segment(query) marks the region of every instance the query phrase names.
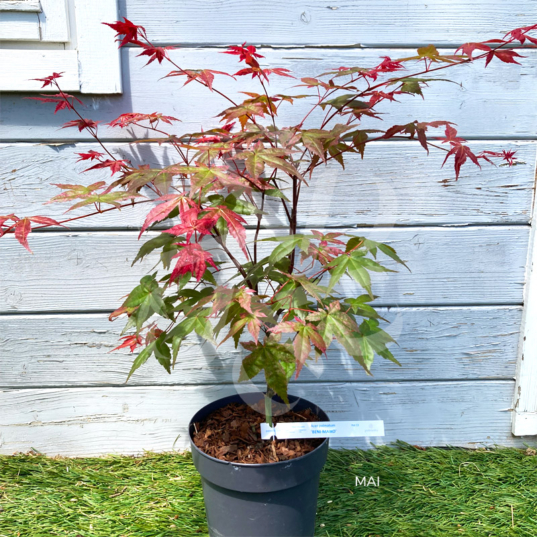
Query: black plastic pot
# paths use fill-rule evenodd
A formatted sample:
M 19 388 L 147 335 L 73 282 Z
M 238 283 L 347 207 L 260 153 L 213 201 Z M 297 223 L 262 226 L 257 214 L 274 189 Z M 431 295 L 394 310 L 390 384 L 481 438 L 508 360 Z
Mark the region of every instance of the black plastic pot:
M 325 463 L 328 450 L 328 439 L 310 453 L 298 458 L 277 463 L 255 464 L 232 463 L 214 458 L 202 452 L 193 442 L 194 423 L 198 423 L 214 411 L 230 403 L 241 403 L 254 404 L 262 398 L 263 394 L 253 393 L 230 396 L 220 399 L 204 407 L 195 414 L 190 422 L 189 429 L 194 464 L 201 475 L 210 537 L 313 537 L 314 531 L 320 473 Z M 310 409 L 324 421 L 330 421 L 325 412 L 313 403 L 301 398 L 288 396 L 294 410 Z

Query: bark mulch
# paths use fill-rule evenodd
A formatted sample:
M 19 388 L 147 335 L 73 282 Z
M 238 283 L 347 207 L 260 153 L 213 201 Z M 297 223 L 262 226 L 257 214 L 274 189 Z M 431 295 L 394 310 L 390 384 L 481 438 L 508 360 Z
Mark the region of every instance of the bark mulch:
M 194 442 L 197 447 L 210 456 L 222 460 L 239 463 L 256 464 L 278 462 L 293 459 L 304 455 L 312 451 L 322 443 L 322 438 L 309 439 L 261 440 L 260 424 L 265 421 L 265 416 L 254 408 L 244 404 L 232 403 L 214 412 L 195 426 Z M 320 421 L 319 417 L 308 409 L 303 411 L 290 411 L 272 418 L 274 423 L 310 421 Z

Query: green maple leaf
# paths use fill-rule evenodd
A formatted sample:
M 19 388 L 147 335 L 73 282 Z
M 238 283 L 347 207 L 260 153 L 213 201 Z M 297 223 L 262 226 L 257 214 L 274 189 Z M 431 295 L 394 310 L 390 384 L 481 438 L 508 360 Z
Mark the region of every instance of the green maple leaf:
M 296 368 L 296 361 L 292 345 L 279 343 L 277 338 L 269 337 L 262 343 L 246 342 L 240 343 L 251 353 L 243 359 L 239 382 L 243 382 L 252 378 L 264 370 L 267 387 L 272 389 L 284 402 L 289 403 L 287 392 L 288 383 Z

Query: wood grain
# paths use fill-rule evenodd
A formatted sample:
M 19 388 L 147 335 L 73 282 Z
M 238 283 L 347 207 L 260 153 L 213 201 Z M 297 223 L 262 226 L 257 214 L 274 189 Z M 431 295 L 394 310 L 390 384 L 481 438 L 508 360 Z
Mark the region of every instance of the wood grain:
M 28 12 L 41 12 L 42 10 L 41 5 L 39 0 L 2 0 L 0 3 L 0 11 Z
M 234 385 L 203 386 L 109 388 L 91 388 L 0 390 L 0 454 L 36 449 L 48 455 L 91 456 L 112 453 L 140 453 L 144 450 L 167 451 L 186 448 L 188 444 L 187 426 L 192 415 L 201 407 L 209 402 L 236 392 Z M 289 392 L 316 402 L 335 420 L 362 420 L 381 419 L 385 421 L 386 437 L 333 441 L 331 446 L 370 447 L 369 443 L 384 444 L 399 440 L 421 445 L 457 445 L 471 447 L 496 444 L 522 447 L 524 440 L 513 438 L 510 433 L 510 405 L 514 381 L 461 381 L 455 382 L 439 382 L 294 384 Z M 255 386 L 239 388 L 240 392 L 257 391 Z
M 530 223 L 536 146 L 534 142 L 509 143 L 505 142 L 472 142 L 473 151 L 513 149 L 523 164 L 512 167 L 496 167 L 485 164 L 482 169 L 470 164 L 463 167 L 460 179 L 456 183 L 452 167 L 442 167 L 443 154 L 436 151 L 427 156 L 420 144 L 413 142 L 389 142 L 370 144 L 362 161 L 358 155 L 349 155 L 345 171 L 337 164 L 319 168 L 317 176 L 309 182 L 310 187 L 303 189 L 298 225 L 331 227 L 355 225 L 486 224 Z M 59 146 L 28 144 L 0 144 L 0 214 L 45 215 L 61 220 L 69 204 L 54 204 L 43 207 L 44 203 L 60 192 L 52 183 L 90 184 L 99 180 L 109 181 L 109 170 L 82 173 L 88 163 L 78 162 L 78 153 L 99 149 L 96 143 Z M 178 161 L 172 148 L 155 144 L 130 145 L 124 144 L 108 144 L 113 153 L 136 164 L 146 163 L 156 167 L 162 167 Z M 73 222 L 70 229 L 82 229 L 90 227 L 125 229 L 140 227 L 150 209 L 147 205 L 140 205 L 120 212 L 116 211 Z M 267 203 L 267 214 L 262 221 L 263 227 L 280 227 L 288 224 L 281 202 Z M 79 209 L 72 216 L 85 214 L 86 209 Z M 255 224 L 253 216 L 249 224 Z
M 461 228 L 392 228 L 350 229 L 346 231 L 391 244 L 408 263 L 413 273 L 403 269 L 397 274 L 390 273 L 374 274 L 373 291 L 379 296 L 378 305 L 440 305 L 521 304 L 529 227 L 488 226 Z M 121 297 L 129 293 L 143 275 L 153 268 L 157 258 L 151 256 L 129 268 L 140 245 L 133 232 L 50 232 L 36 233 L 30 237 L 30 245 L 35 255 L 31 257 L 16 241 L 12 235 L 2 237 L 0 244 L 0 272 L 3 276 L 3 285 L 0 291 L 0 311 L 10 312 L 112 310 L 120 305 Z M 343 293 L 363 293 L 353 282 L 345 278 L 338 289 Z M 225 265 L 217 276 L 222 281 L 232 276 L 235 270 Z M 274 243 L 260 242 L 260 255 L 266 255 L 272 250 Z M 237 257 L 242 258 L 241 251 L 233 241 L 228 244 Z M 271 237 L 275 231 L 265 230 L 259 237 Z M 216 259 L 225 258 L 216 250 L 212 253 Z M 390 261 L 385 266 L 394 266 Z
M 520 66 L 493 61 L 485 70 L 483 63 L 459 66 L 441 76 L 457 83 L 441 82 L 431 83 L 425 92 L 425 100 L 407 95 L 400 96 L 400 103 L 382 104 L 377 110 L 389 114 L 384 121 L 369 119 L 363 122 L 364 127 L 376 128 L 418 120 L 422 121 L 447 120 L 455 122 L 460 135 L 479 139 L 498 138 L 534 138 L 537 130 L 537 101 L 534 96 L 537 51 L 528 49 Z M 130 139 L 137 131 L 108 128 L 105 124 L 120 114 L 133 111 L 147 113 L 157 111 L 182 119 L 175 130 L 178 134 L 212 128 L 220 124 L 216 116 L 228 104 L 194 83 L 183 88 L 183 81 L 176 78 L 158 80 L 172 69 L 166 64 L 159 65 L 155 62 L 146 68 L 136 49 L 122 49 L 123 96 L 87 97 L 84 112 L 88 118 L 102 121 L 100 132 L 104 139 Z M 88 140 L 88 135 L 75 130 L 58 130 L 72 116 L 67 111 L 54 115 L 51 107 L 34 101 L 24 100 L 24 95 L 2 94 L 2 123 L 0 127 L 0 141 L 63 141 Z M 263 66 L 288 68 L 298 77 L 314 76 L 342 65 L 370 67 L 378 64 L 380 56 L 403 57 L 409 54 L 408 49 L 273 49 L 267 48 L 260 51 L 266 56 Z M 213 49 L 180 48 L 171 52 L 172 58 L 185 68 L 211 68 L 235 73 L 239 67 L 235 58 Z M 236 82 L 232 78 L 219 76 L 214 86 L 237 99 L 245 97 L 237 91 L 260 91 L 254 80 L 245 77 Z M 303 99 L 280 110 L 278 124 L 286 125 L 299 123 L 313 103 Z M 289 78 L 274 77 L 270 85 L 270 92 L 294 95 L 303 93 L 303 88 L 292 88 L 297 83 Z M 313 112 L 307 125 L 316 125 L 317 115 Z M 453 48 L 440 52 L 453 53 Z
M 478 41 L 500 37 L 511 29 L 534 23 L 535 6 L 531 0 L 526 0 L 511 4 L 498 0 L 477 0 L 469 4 L 461 0 L 431 0 L 425 3 L 417 0 L 401 2 L 397 0 L 350 0 L 343 2 L 328 2 L 320 0 L 311 0 L 307 2 L 287 2 L 283 0 L 257 0 L 254 7 L 245 0 L 206 0 L 202 2 L 191 0 L 161 0 L 157 3 L 149 4 L 140 0 L 125 0 L 123 11 L 129 19 L 145 26 L 151 39 L 161 43 L 191 44 L 234 44 L 245 41 L 252 44 L 347 45 L 362 44 L 366 46 L 440 43 L 458 45 L 470 41 Z
M 391 322 L 386 328 L 395 338 L 400 346 L 391 345 L 392 351 L 403 367 L 377 357 L 372 370 L 374 377 L 367 377 L 360 366 L 339 347 L 332 347 L 327 358 L 316 363 L 312 361 L 299 377 L 299 382 L 318 381 L 364 381 L 448 379 L 505 379 L 514 377 L 517 345 L 521 316 L 521 307 L 492 307 L 446 308 L 393 308 L 380 313 Z M 124 321 L 110 322 L 105 314 L 76 314 L 72 315 L 32 315 L 0 316 L 0 350 L 1 362 L 0 387 L 61 387 L 124 384 L 134 356 L 124 349 L 109 354 L 118 344 Z M 226 342 L 217 349 L 194 334 L 183 343 L 175 370 L 169 376 L 155 360 L 150 361 L 134 374 L 128 385 L 170 385 L 230 383 L 238 378 L 238 369 L 246 351 L 240 347 L 236 350 L 232 342 Z

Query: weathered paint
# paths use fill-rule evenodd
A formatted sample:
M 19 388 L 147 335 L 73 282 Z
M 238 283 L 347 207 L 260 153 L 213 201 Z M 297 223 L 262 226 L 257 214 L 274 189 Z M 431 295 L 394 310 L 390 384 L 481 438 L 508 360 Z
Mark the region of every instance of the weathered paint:
M 409 305 L 384 311 L 401 346 L 394 350 L 404 367 L 377 360 L 372 381 L 366 379 L 358 367 L 337 349 L 293 385 L 292 392 L 316 400 L 336 419 L 385 419 L 387 436 L 370 440 L 378 444 L 399 439 L 422 445 L 452 444 L 473 447 L 483 444 L 523 445 L 510 434 L 517 338 L 522 312 L 524 276 L 530 227 L 535 146 L 520 139 L 533 139 L 537 130 L 537 104 L 534 94 L 537 53 L 528 49 L 522 67 L 494 62 L 457 68 L 448 77 L 463 84 L 432 83 L 424 100 L 404 95 L 402 105 L 385 107 L 394 123 L 446 119 L 456 122 L 460 134 L 473 139 L 475 150 L 516 148 L 526 165 L 510 169 L 465 167 L 457 184 L 450 165 L 440 169 L 441 154 L 426 157 L 416 143 L 388 142 L 369 146 L 364 161 L 350 158 L 345 172 L 333 166 L 319 172 L 319 185 L 309 193 L 300 224 L 309 228 L 367 226 L 352 230 L 395 246 L 414 272 L 378 277 L 375 289 L 385 306 Z M 109 324 L 103 312 L 112 310 L 151 265 L 150 260 L 130 269 L 130 263 L 138 248 L 136 233 L 116 231 L 138 227 L 147 209 L 140 207 L 129 213 L 80 223 L 70 232 L 40 232 L 29 238 L 36 255 L 32 259 L 9 237 L 0 238 L 0 387 L 0 453 L 35 449 L 50 454 L 84 455 L 186 447 L 185 427 L 191 415 L 203 404 L 236 390 L 232 382 L 241 354 L 228 345 L 216 350 L 190 337 L 173 376 L 151 363 L 137 373 L 128 386 L 121 386 L 132 359 L 126 352 L 110 355 L 122 323 Z M 209 47 L 245 40 L 265 44 L 263 64 L 288 68 L 304 78 L 341 65 L 373 66 L 383 54 L 395 58 L 409 55 L 408 46 L 433 43 L 455 48 L 463 42 L 493 38 L 512 28 L 532 23 L 533 6 L 528 0 L 513 6 L 499 0 L 453 1 L 408 2 L 363 0 L 330 5 L 314 0 L 305 5 L 261 0 L 253 13 L 242 0 L 197 2 L 121 0 L 119 14 L 144 25 L 158 43 L 183 45 L 171 54 L 183 66 L 236 71 L 236 59 Z M 89 147 L 87 134 L 58 128 L 71 117 L 63 111 L 54 116 L 50 107 L 4 91 L 1 96 L 0 141 L 17 143 L 0 146 L 0 215 L 19 207 L 21 214 L 58 214 L 64 208 L 40 205 L 54 194 L 48 183 L 97 181 L 105 175 L 76 175 L 83 167 L 74 163 L 74 152 Z M 215 115 L 225 105 L 191 84 L 181 90 L 182 80 L 157 81 L 168 69 L 155 63 L 145 69 L 136 49 L 122 49 L 124 95 L 86 96 L 85 116 L 106 122 L 127 111 L 161 112 L 183 119 L 176 132 L 216 127 Z M 134 131 L 100 127 L 118 153 L 166 165 L 171 158 L 166 147 L 118 144 L 131 139 Z M 280 123 L 296 122 L 308 104 L 299 100 L 294 110 L 281 108 Z M 274 79 L 271 92 L 297 93 L 290 79 Z M 268 228 L 281 227 L 285 220 L 280 212 L 265 222 Z M 532 407 L 531 391 L 523 392 L 520 409 Z M 234 91 L 231 80 L 217 81 L 224 91 Z M 306 47 L 302 45 L 342 45 L 346 48 Z M 85 92 L 95 77 L 86 71 Z M 346 447 L 369 444 L 339 441 Z M 266 229 L 263 236 L 282 231 Z M 93 66 L 103 66 L 97 55 Z
M 513 379 L 515 373 L 516 351 L 522 307 L 443 307 L 439 308 L 382 308 L 379 312 L 391 323 L 386 327 L 398 342 L 390 348 L 403 367 L 377 357 L 372 369 L 373 377 L 368 377 L 360 366 L 338 346 L 331 347 L 326 358 L 309 362 L 300 375 L 298 382 L 386 381 L 390 380 Z M 126 348 L 109 354 L 119 343 L 119 337 L 125 323 L 123 318 L 111 323 L 106 314 L 57 314 L 53 315 L 0 315 L 0 355 L 2 359 L 0 386 L 21 388 L 117 385 L 124 385 L 134 357 Z M 128 385 L 185 385 L 230 383 L 237 380 L 241 361 L 246 352 L 240 345 L 236 350 L 231 340 L 217 348 L 192 334 L 183 342 L 174 371 L 169 376 L 153 358 L 134 374 Z
M 532 142 L 472 142 L 475 151 L 511 149 L 516 151 L 522 164 L 510 168 L 492 166 L 485 163 L 482 169 L 472 164 L 463 167 L 457 182 L 451 165 L 441 166 L 444 155 L 438 151 L 432 151 L 429 157 L 417 142 L 384 142 L 368 145 L 363 161 L 358 155 L 349 154 L 344 171 L 337 163 L 319 169 L 316 177 L 309 181 L 310 187 L 302 191 L 300 204 L 299 225 L 309 227 L 363 225 L 371 226 L 386 225 L 505 224 L 530 224 L 536 145 Z M 77 153 L 100 149 L 95 143 L 56 145 L 22 143 L 18 144 L 0 144 L 0 206 L 6 212 L 16 211 L 26 214 L 45 214 L 60 220 L 65 218 L 66 204 L 52 204 L 44 208 L 42 204 L 61 191 L 53 183 L 89 184 L 110 178 L 108 169 L 82 173 L 88 163 L 78 161 Z M 109 145 L 112 152 L 120 158 L 129 159 L 135 164 L 145 163 L 161 167 L 178 162 L 175 151 L 168 146 L 155 144 L 133 145 L 123 143 Z M 145 204 L 119 212 L 112 212 L 70 223 L 70 228 L 139 228 L 150 208 Z M 286 225 L 287 218 L 280 201 L 266 201 L 266 213 L 262 220 L 262 227 L 281 227 Z M 257 222 L 256 217 L 247 217 L 251 225 Z M 85 214 L 82 208 L 73 215 Z
M 283 0 L 256 0 L 254 10 L 247 0 L 220 1 L 208 0 L 201 2 L 194 0 L 163 0 L 150 4 L 135 0 L 124 0 L 123 12 L 133 21 L 142 21 L 151 36 L 159 43 L 198 44 L 234 44 L 245 41 L 254 44 L 293 45 L 343 45 L 348 46 L 409 45 L 434 43 L 459 45 L 469 41 L 480 41 L 500 37 L 508 30 L 533 23 L 535 6 L 532 0 L 520 0 L 515 3 L 507 3 L 502 0 L 475 0 L 470 3 L 460 0 L 429 0 L 425 3 L 421 0 L 348 0 L 344 2 L 319 0 L 304 2 L 290 2 Z
M 506 64 L 493 60 L 485 70 L 483 63 L 459 65 L 449 73 L 449 79 L 458 83 L 442 82 L 430 83 L 424 99 L 408 95 L 399 96 L 400 103 L 379 104 L 378 111 L 390 113 L 390 124 L 402 124 L 414 121 L 450 120 L 456 124 L 460 135 L 477 139 L 496 138 L 534 138 L 537 131 L 537 100 L 533 97 L 537 57 L 537 50 L 528 49 L 521 65 Z M 124 48 L 121 53 L 124 83 L 122 96 L 86 97 L 85 116 L 103 121 L 99 130 L 104 139 L 131 139 L 133 133 L 154 137 L 144 130 L 111 128 L 104 125 L 120 114 L 133 111 L 148 113 L 156 111 L 182 119 L 172 131 L 179 133 L 197 131 L 221 125 L 216 115 L 227 107 L 227 102 L 192 84 L 183 87 L 184 81 L 175 77 L 159 80 L 171 70 L 168 65 L 155 62 L 146 67 L 137 49 Z M 1 93 L 2 121 L 0 125 L 0 141 L 55 141 L 88 140 L 89 136 L 74 129 L 58 130 L 69 116 L 66 112 L 53 115 L 51 107 L 38 102 L 24 99 L 25 95 Z M 263 66 L 289 68 L 298 78 L 315 76 L 342 65 L 357 65 L 371 67 L 378 64 L 379 57 L 387 55 L 393 58 L 408 56 L 408 49 L 267 49 L 259 50 L 264 55 Z M 186 68 L 210 68 L 232 72 L 238 70 L 236 58 L 213 49 L 197 48 L 179 48 L 169 52 L 174 61 Z M 239 82 L 221 75 L 215 82 L 219 89 L 238 99 L 243 96 L 237 91 L 259 91 L 254 80 L 244 76 Z M 313 104 L 310 99 L 297 100 L 294 106 L 282 106 L 278 116 L 280 125 L 297 124 Z M 302 93 L 303 88 L 293 87 L 298 81 L 276 76 L 271 82 L 271 92 L 293 95 Z M 381 128 L 386 122 L 366 118 L 363 122 L 364 127 Z M 307 125 L 314 125 L 318 115 L 313 113 Z M 452 54 L 454 49 L 440 49 L 441 53 Z
M 0 390 L 0 453 L 8 454 L 33 448 L 49 455 L 102 455 L 108 453 L 139 453 L 145 450 L 162 450 L 183 449 L 188 446 L 187 425 L 192 415 L 205 403 L 236 392 L 234 385 L 198 385 L 176 387 L 84 388 Z M 420 382 L 297 384 L 291 386 L 290 392 L 317 402 L 333 420 L 384 420 L 386 437 L 334 441 L 333 445 L 368 447 L 370 442 L 385 444 L 399 439 L 413 444 L 428 445 L 455 444 L 470 447 L 499 444 L 523 446 L 523 441 L 513 438 L 510 432 L 510 405 L 514 381 L 479 381 L 433 382 Z M 239 387 L 240 391 L 259 390 L 255 385 Z
M 339 230 L 391 244 L 409 265 L 411 272 L 388 259 L 385 264 L 399 273 L 372 273 L 373 289 L 378 296 L 377 305 L 439 305 L 522 304 L 528 228 L 524 226 L 486 226 L 488 227 L 352 228 Z M 0 272 L 3 276 L 3 285 L 0 294 L 0 312 L 49 312 L 113 310 L 121 305 L 121 300 L 158 261 L 158 256 L 150 255 L 131 269 L 131 264 L 140 246 L 136 232 L 37 232 L 29 239 L 34 254 L 31 258 L 12 236 L 2 237 L 0 244 Z M 343 293 L 364 292 L 346 276 L 336 288 Z M 234 274 L 234 268 L 226 262 L 215 276 L 222 283 Z M 243 256 L 237 244 L 230 239 L 229 248 L 239 260 Z M 258 237 L 265 238 L 281 234 L 284 230 L 263 230 Z M 272 243 L 260 242 L 259 255 L 268 255 Z M 225 254 L 217 249 L 212 253 L 215 259 L 225 261 Z M 247 241 L 253 240 L 254 230 L 248 230 Z

